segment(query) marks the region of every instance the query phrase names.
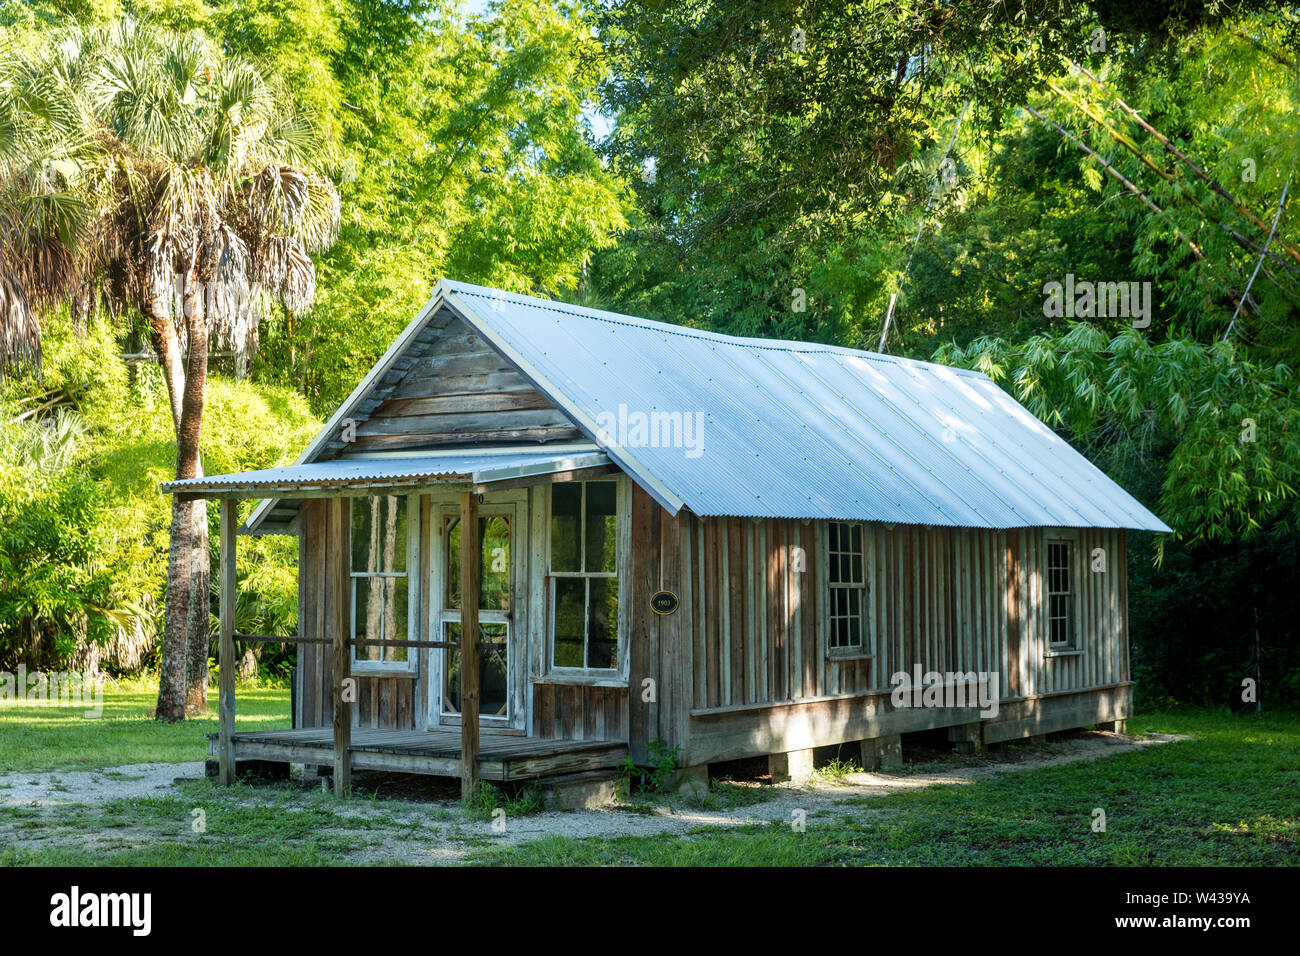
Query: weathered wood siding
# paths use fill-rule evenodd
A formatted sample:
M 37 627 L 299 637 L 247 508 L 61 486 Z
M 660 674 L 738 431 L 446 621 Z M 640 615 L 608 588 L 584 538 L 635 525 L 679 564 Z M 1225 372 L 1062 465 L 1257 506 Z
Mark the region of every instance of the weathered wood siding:
M 1075 543 L 1075 604 L 1079 630 L 1079 653 L 1048 655 L 1045 618 L 1045 547 L 1053 532 L 1042 529 L 996 532 L 968 529 L 867 525 L 864 529 L 868 591 L 869 656 L 843 659 L 828 657 L 824 601 L 828 590 L 823 552 L 826 523 L 775 519 L 762 522 L 730 518 L 691 519 L 682 539 L 691 565 L 690 639 L 693 650 L 692 710 L 889 690 L 891 675 L 920 665 L 924 671 L 999 671 L 1002 699 L 1108 686 L 1128 680 L 1123 607 L 1124 533 L 1090 529 L 1070 533 Z M 1106 572 L 1088 570 L 1095 548 L 1105 552 Z
M 634 759 L 645 760 L 650 742 L 660 740 L 670 747 L 686 743 L 693 682 L 690 631 L 694 593 L 689 516 L 682 512 L 674 519 L 638 486 L 632 486 L 629 584 L 621 612 L 629 616 L 629 744 Z M 680 604 L 676 612 L 660 616 L 650 606 L 650 598 L 661 589 L 677 594 Z
M 997 672 L 1002 706 L 998 739 L 1126 716 L 1131 707 L 1126 626 L 1125 539 L 1123 531 L 1027 529 L 1008 531 L 872 525 L 864 527 L 870 654 L 846 659 L 827 656 L 825 522 L 670 516 L 637 488 L 633 500 L 632 592 L 626 606 L 631 616 L 630 745 L 639 760 L 654 739 L 682 748 L 684 760 L 695 762 L 840 742 L 872 735 L 955 725 L 971 720 L 970 710 L 892 710 L 890 677 L 898 671 Z M 1074 540 L 1074 582 L 1078 653 L 1048 653 L 1045 614 L 1046 542 L 1057 535 Z M 661 618 L 649 610 L 648 597 L 662 587 L 676 592 L 682 602 L 678 613 Z M 654 679 L 658 698 L 643 705 L 639 691 L 645 678 Z M 1104 554 L 1105 571 L 1091 571 L 1094 554 Z
M 331 541 L 325 509 L 338 504 L 336 499 L 312 499 L 303 502 L 299 538 L 300 613 L 299 632 L 302 637 L 327 638 L 332 636 L 326 628 L 326 591 L 330 574 L 338 572 L 337 563 L 349 555 L 348 524 L 342 521 L 343 540 Z M 392 729 L 412 729 L 422 725 L 423 681 L 419 680 L 425 665 L 424 655 L 419 655 L 419 670 L 405 674 L 369 675 L 352 672 L 357 681 L 357 701 L 352 710 L 353 726 Z M 333 653 L 328 645 L 305 644 L 298 647 L 299 692 L 295 696 L 295 725 L 299 727 L 320 727 L 333 725 L 332 669 Z M 412 532 L 420 526 L 413 521 Z
M 327 522 L 323 518 L 328 499 L 316 499 L 302 502 L 299 537 L 299 574 L 300 580 L 299 637 L 321 639 L 330 637 L 325 624 L 325 603 L 327 556 L 333 553 L 344 554 L 343 542 L 329 542 Z M 296 658 L 301 690 L 296 696 L 298 711 L 295 722 L 298 727 L 323 727 L 333 725 L 333 701 L 329 689 L 332 672 L 332 650 L 329 645 L 304 644 L 298 646 Z
M 532 735 L 540 738 L 582 740 L 628 740 L 629 726 L 628 689 L 623 687 L 591 686 L 538 682 L 533 685 L 533 714 Z
M 1036 528 L 1006 532 L 872 525 L 864 528 L 870 656 L 839 660 L 826 655 L 824 522 L 671 517 L 640 488 L 632 486 L 623 610 L 628 628 L 628 682 L 591 685 L 547 679 L 545 584 L 541 577 L 529 588 L 527 733 L 548 739 L 628 739 L 636 759 L 644 759 L 656 739 L 696 754 L 735 754 L 742 746 L 784 748 L 793 740 L 833 743 L 836 735 L 858 732 L 864 702 L 886 701 L 897 671 L 997 671 L 1005 714 L 1017 732 L 1036 732 L 1034 709 L 1012 706 L 1054 696 L 1069 713 L 1126 715 L 1127 695 L 1100 695 L 1101 688 L 1126 688 L 1129 681 L 1124 532 L 1087 529 L 1074 532 L 1078 653 L 1051 655 L 1047 649 L 1044 587 L 1046 542 L 1058 533 Z M 324 515 L 328 500 L 310 500 L 303 505 L 300 542 L 301 634 L 325 638 L 323 594 L 330 564 L 348 554 L 346 541 L 330 541 Z M 358 677 L 357 726 L 380 728 L 424 727 L 427 710 L 426 654 L 420 654 L 420 669 L 412 674 Z M 301 645 L 298 665 L 297 726 L 328 726 L 332 719 L 329 646 Z M 531 489 L 531 561 L 543 561 L 544 488 Z M 915 730 L 970 719 L 968 714 L 912 711 L 890 725 Z M 673 615 L 654 614 L 649 599 L 658 590 L 674 591 L 681 604 Z M 420 604 L 419 633 L 427 633 L 427 599 Z M 1091 571 L 1094 552 L 1104 553 L 1105 571 Z M 422 526 L 430 521 L 427 503 L 420 509 Z M 419 573 L 427 580 L 429 555 Z
M 378 451 L 480 444 L 494 445 L 578 440 L 583 437 L 564 414 L 556 409 L 510 363 L 462 321 L 443 310 L 418 335 L 404 367 L 396 367 L 358 409 L 355 451 Z

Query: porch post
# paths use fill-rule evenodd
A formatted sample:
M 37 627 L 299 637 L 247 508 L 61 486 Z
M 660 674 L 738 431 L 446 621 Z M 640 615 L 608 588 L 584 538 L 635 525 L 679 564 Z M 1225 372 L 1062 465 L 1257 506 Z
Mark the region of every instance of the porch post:
M 326 499 L 326 536 L 330 546 L 327 553 L 329 587 L 326 617 L 326 626 L 332 641 L 333 728 L 334 740 L 334 789 L 337 797 L 346 797 L 350 792 L 350 740 L 351 722 L 350 701 L 353 695 L 344 691 L 350 674 L 350 654 L 349 643 L 351 627 L 350 591 L 348 526 L 349 500 L 345 498 Z
M 461 496 L 460 520 L 461 542 L 460 571 L 461 613 L 460 682 L 462 741 L 462 800 L 469 801 L 475 791 L 478 778 L 477 761 L 479 746 L 479 668 L 477 655 L 478 607 L 480 569 L 477 498 L 472 492 L 463 492 Z
M 218 700 L 219 722 L 219 784 L 228 786 L 234 783 L 236 772 L 233 750 L 233 737 L 235 718 L 235 675 L 236 671 L 234 639 L 236 599 L 237 593 L 236 554 L 237 503 L 234 499 L 220 500 L 219 637 L 219 679 Z

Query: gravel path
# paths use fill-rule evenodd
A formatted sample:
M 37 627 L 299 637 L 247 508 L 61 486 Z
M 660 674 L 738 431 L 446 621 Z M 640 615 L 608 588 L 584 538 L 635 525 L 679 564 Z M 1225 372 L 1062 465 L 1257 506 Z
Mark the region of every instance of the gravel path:
M 682 835 L 702 827 L 729 827 L 792 821 L 799 810 L 809 818 L 837 811 L 843 800 L 943 785 L 965 785 L 996 776 L 1107 756 L 1183 739 L 1170 735 L 1148 735 L 1140 739 L 1096 731 L 1081 733 L 1041 747 L 1017 747 L 989 754 L 908 767 L 899 772 L 851 774 L 832 782 L 818 777 L 804 787 L 792 785 L 764 786 L 765 799 L 752 805 L 725 809 L 706 809 L 710 802 L 686 791 L 652 807 L 543 813 L 506 819 L 504 832 L 495 832 L 492 823 L 473 820 L 452 799 L 412 799 L 356 800 L 341 805 L 330 800 L 326 805 L 341 817 L 384 824 L 369 828 L 370 845 L 349 855 L 349 862 L 452 864 L 485 840 L 518 844 L 549 836 L 573 838 L 668 835 Z M 200 779 L 204 774 L 204 763 L 140 764 L 104 770 L 0 773 L 0 806 L 40 808 L 54 814 L 64 806 L 91 806 L 117 800 L 177 794 L 176 779 Z M 284 790 L 271 788 L 264 798 L 253 790 L 242 799 L 284 805 Z M 306 789 L 289 799 L 305 804 L 322 798 Z M 882 812 L 857 804 L 850 811 L 858 815 Z
M 157 763 L 130 765 L 106 769 L 81 771 L 15 772 L 0 774 L 0 805 L 55 806 L 70 804 L 98 804 L 122 799 L 161 795 L 159 791 L 170 791 L 177 778 L 201 778 L 204 773 L 204 761 L 182 763 Z

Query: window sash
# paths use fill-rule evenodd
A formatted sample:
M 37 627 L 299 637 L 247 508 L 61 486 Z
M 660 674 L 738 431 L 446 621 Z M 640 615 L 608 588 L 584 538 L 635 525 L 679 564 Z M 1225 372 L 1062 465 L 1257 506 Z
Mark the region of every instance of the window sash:
M 825 555 L 827 570 L 827 627 L 826 646 L 828 654 L 843 654 L 864 655 L 868 652 L 869 610 L 865 537 L 862 523 L 827 521 Z
M 406 525 L 404 532 L 405 548 L 401 556 L 407 571 L 357 571 L 351 568 L 356 556 L 350 539 L 345 559 L 348 563 L 350 595 L 349 634 L 352 640 L 358 639 L 357 627 L 358 617 L 364 610 L 358 606 L 359 582 L 369 579 L 384 581 L 404 581 L 406 591 L 405 626 L 402 634 L 390 638 L 399 641 L 410 641 L 413 627 L 418 627 L 414 615 L 418 608 L 418 597 L 409 568 L 417 564 L 419 511 L 418 499 L 410 495 L 394 496 L 365 496 L 349 499 L 348 531 L 351 537 L 353 525 L 353 510 L 361 503 L 369 505 L 373 498 L 397 497 L 402 500 L 402 515 Z M 384 647 L 372 648 L 353 645 L 349 654 L 351 666 L 357 671 L 412 671 L 418 667 L 418 654 L 408 648 Z M 379 600 L 378 637 L 386 638 L 389 609 L 387 600 Z M 360 656 L 367 651 L 379 651 L 379 659 L 372 659 Z M 406 660 L 395 657 L 405 651 Z M 418 527 L 412 531 L 412 519 Z M 373 635 L 366 634 L 366 639 L 374 639 Z
M 547 556 L 549 620 L 547 624 L 550 639 L 548 670 L 567 674 L 605 677 L 621 673 L 626 658 L 622 618 L 621 558 L 618 543 L 624 517 L 623 510 L 624 490 L 622 482 L 613 481 L 615 496 L 614 516 L 615 522 L 615 536 L 614 570 L 606 571 L 581 570 L 587 567 L 588 524 L 587 520 L 588 486 L 597 482 L 581 482 L 578 523 L 578 570 L 554 570 L 550 567 L 554 559 L 554 540 L 548 540 Z M 580 665 L 557 663 L 557 651 L 561 642 L 557 634 L 559 622 L 559 581 L 583 580 L 583 618 L 581 631 L 582 661 Z M 611 638 L 614 642 L 612 666 L 606 667 L 591 664 L 592 644 L 591 626 L 592 614 L 592 584 L 593 580 L 614 580 L 617 591 L 616 606 L 618 617 L 612 628 Z M 553 534 L 554 490 L 552 486 L 548 502 L 548 537 Z
M 1061 539 L 1047 539 L 1046 580 L 1045 584 L 1047 641 L 1051 648 L 1071 648 L 1075 647 L 1074 594 L 1074 553 L 1073 542 Z

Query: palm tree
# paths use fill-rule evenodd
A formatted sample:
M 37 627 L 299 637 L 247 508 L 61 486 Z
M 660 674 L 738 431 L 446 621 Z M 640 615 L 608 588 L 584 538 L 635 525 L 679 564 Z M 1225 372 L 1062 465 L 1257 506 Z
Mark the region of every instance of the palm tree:
M 272 307 L 300 314 L 310 308 L 316 288 L 312 254 L 329 247 L 338 232 L 339 202 L 333 183 L 318 171 L 327 158 L 310 120 L 286 108 L 287 98 L 254 65 L 222 53 L 200 34 L 174 35 L 126 19 L 104 28 L 63 30 L 25 50 L 12 47 L 0 53 L 0 348 L 9 364 L 38 365 L 41 347 L 33 310 L 67 300 L 89 287 L 117 313 L 133 308 L 146 317 L 166 383 L 177 441 L 177 478 L 201 476 L 200 439 L 210 339 L 245 354 L 255 345 L 258 321 Z M 174 500 L 157 716 L 173 721 L 206 707 L 209 618 L 208 522 L 204 502 Z

